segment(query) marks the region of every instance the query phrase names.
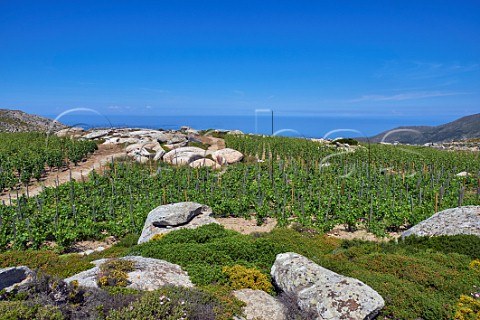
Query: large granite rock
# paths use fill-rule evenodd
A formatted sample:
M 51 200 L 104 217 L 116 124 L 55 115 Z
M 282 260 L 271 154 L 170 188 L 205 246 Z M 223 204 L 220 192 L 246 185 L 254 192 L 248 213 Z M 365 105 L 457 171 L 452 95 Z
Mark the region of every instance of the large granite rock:
M 139 244 L 150 240 L 155 234 L 164 234 L 176 230 L 184 228 L 191 229 L 197 228 L 205 224 L 216 223 L 215 219 L 210 216 L 212 212 L 208 206 L 193 202 L 182 202 L 180 203 L 169 204 L 160 206 L 151 211 L 148 215 L 143 228 L 142 233 L 138 241 Z
M 246 306 L 242 309 L 245 315 L 244 319 L 249 320 L 286 320 L 287 318 L 285 314 L 286 310 L 283 304 L 270 295 L 263 291 L 260 290 L 244 289 L 233 291 L 234 296 L 238 299 L 246 303 Z
M 217 165 L 218 164 L 214 161 L 210 159 L 206 158 L 201 158 L 203 159 L 198 159 L 190 163 L 189 166 L 194 168 L 205 167 L 216 167 Z
M 119 259 L 134 261 L 134 271 L 127 273 L 129 283 L 126 288 L 147 291 L 152 291 L 167 285 L 189 287 L 193 287 L 187 273 L 181 269 L 181 267 L 163 260 L 149 258 L 145 258 L 140 256 L 128 256 Z M 95 266 L 94 268 L 84 271 L 66 279 L 65 282 L 69 283 L 75 280 L 78 281 L 79 285 L 85 287 L 98 288 L 97 280 L 101 265 L 109 259 L 100 259 L 92 262 Z
M 216 151 L 212 154 L 213 158 L 220 164 L 222 165 L 225 163 L 231 164 L 234 163 L 241 161 L 243 158 L 243 154 L 236 150 L 229 148 L 225 148 Z
M 402 234 L 402 238 L 412 235 L 423 236 L 434 236 L 451 235 L 468 234 L 475 235 L 480 237 L 480 206 L 465 206 L 463 207 L 453 208 L 442 211 L 435 214 L 406 231 Z
M 163 155 L 163 160 L 166 162 L 177 165 L 188 164 L 198 159 L 204 158 L 206 152 L 202 149 L 197 147 L 181 147 L 172 150 Z
M 27 284 L 33 281 L 35 274 L 32 270 L 25 266 L 21 266 L 17 267 L 4 268 L 0 269 L 0 291 L 4 289 L 9 292 L 19 286 Z
M 306 311 L 315 311 L 318 316 L 317 319 L 373 319 L 384 306 L 384 300 L 377 292 L 362 282 L 356 279 L 343 276 L 322 267 L 307 258 L 295 253 L 290 252 L 277 255 L 276 260 L 271 270 L 271 275 L 276 286 L 283 291 L 297 296 L 297 303 L 300 309 Z

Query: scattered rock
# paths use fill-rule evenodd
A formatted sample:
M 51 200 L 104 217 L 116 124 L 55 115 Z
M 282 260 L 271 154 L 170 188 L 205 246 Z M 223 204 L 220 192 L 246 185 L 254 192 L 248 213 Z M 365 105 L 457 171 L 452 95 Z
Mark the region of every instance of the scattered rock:
M 167 233 L 177 229 L 186 228 L 196 228 L 202 225 L 213 223 L 216 223 L 215 219 L 209 216 L 212 212 L 208 206 L 193 202 L 181 202 L 179 203 L 169 204 L 160 206 L 151 211 L 148 215 L 143 228 L 142 233 L 138 241 L 139 244 L 150 240 L 154 235 Z
M 25 266 L 17 266 L 19 267 L 1 268 L 0 271 L 0 291 L 5 289 L 8 293 L 17 287 L 32 282 L 35 274 L 31 269 Z
M 212 155 L 214 159 L 223 159 L 229 164 L 235 163 L 241 161 L 243 158 L 243 154 L 236 150 L 229 148 L 226 148 L 215 151 Z M 223 163 L 216 161 L 220 164 L 224 164 Z
M 163 260 L 150 258 L 146 258 L 139 256 L 128 256 L 119 259 L 134 261 L 134 271 L 127 273 L 129 283 L 126 288 L 128 288 L 146 291 L 151 291 L 167 285 L 189 287 L 193 287 L 187 273 L 181 269 L 181 267 Z M 100 271 L 100 266 L 109 259 L 101 259 L 92 262 L 96 267 L 79 273 L 66 279 L 65 282 L 69 283 L 75 280 L 82 286 L 94 288 L 98 288 L 97 277 Z
M 245 315 L 245 319 L 250 320 L 286 320 L 285 312 L 286 312 L 285 308 L 282 303 L 278 301 L 273 297 L 265 292 L 260 290 L 244 289 L 240 290 L 233 291 L 234 296 L 238 299 L 246 303 L 246 305 L 243 309 Z
M 480 206 L 464 206 L 445 210 L 437 213 L 406 231 L 402 234 L 402 238 L 412 235 L 423 236 L 434 236 L 451 235 L 468 234 L 480 236 Z
M 214 167 L 218 164 L 216 162 L 210 159 L 206 158 L 201 158 L 203 159 L 198 159 L 190 163 L 190 167 L 196 168 L 201 167 Z
M 377 292 L 362 282 L 356 279 L 343 276 L 322 267 L 316 264 L 312 261 L 296 253 L 289 252 L 277 255 L 276 260 L 271 270 L 271 275 L 275 283 L 281 290 L 293 295 L 297 296 L 297 302 L 300 309 L 304 311 L 314 311 L 318 314 L 318 319 L 373 319 L 384 306 L 384 300 Z

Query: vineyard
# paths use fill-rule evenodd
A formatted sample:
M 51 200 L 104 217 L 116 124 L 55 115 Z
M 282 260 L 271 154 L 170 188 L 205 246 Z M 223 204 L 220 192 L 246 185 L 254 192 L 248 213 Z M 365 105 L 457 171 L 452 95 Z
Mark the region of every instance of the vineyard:
M 120 236 L 140 232 L 148 212 L 159 205 L 183 201 L 194 201 L 210 205 L 217 216 L 233 216 L 254 217 L 259 224 L 267 217 L 275 217 L 281 226 L 294 222 L 326 232 L 340 223 L 351 231 L 361 226 L 378 235 L 414 225 L 440 210 L 461 205 L 480 205 L 480 159 L 478 153 L 448 152 L 413 146 L 363 145 L 352 151 L 303 139 L 251 136 L 225 136 L 226 145 L 245 154 L 244 162 L 229 166 L 224 172 L 204 168 L 176 167 L 154 162 L 144 165 L 124 160 L 111 163 L 104 174 L 92 173 L 82 181 L 75 181 L 53 188 L 48 188 L 33 198 L 21 197 L 13 202 L 0 204 L 0 250 L 11 248 L 39 247 L 46 241 L 54 241 L 63 246 L 79 240 L 98 238 L 105 234 Z M 24 137 L 23 143 L 11 141 L 2 135 L 1 155 L 2 181 L 11 181 L 11 186 L 26 169 L 21 161 L 52 166 L 63 166 L 67 158 L 72 161 L 92 151 L 94 147 L 91 143 L 70 140 L 50 139 L 45 149 L 45 139 L 35 144 L 28 142 L 28 150 L 17 156 L 16 145 L 27 145 L 28 137 Z M 456 176 L 461 171 L 469 172 L 468 176 Z M 55 153 L 59 162 L 49 162 Z M 36 176 L 31 168 L 29 179 Z M 37 161 L 24 161 L 35 156 Z
M 89 141 L 81 141 L 53 136 L 42 133 L 30 132 L 32 133 L 0 133 L 0 192 L 4 189 L 11 189 L 19 184 L 28 185 L 32 178 L 39 180 L 45 173 L 46 166 L 51 169 L 55 168 L 58 170 L 66 166 L 71 162 L 76 164 L 98 148 L 95 142 Z

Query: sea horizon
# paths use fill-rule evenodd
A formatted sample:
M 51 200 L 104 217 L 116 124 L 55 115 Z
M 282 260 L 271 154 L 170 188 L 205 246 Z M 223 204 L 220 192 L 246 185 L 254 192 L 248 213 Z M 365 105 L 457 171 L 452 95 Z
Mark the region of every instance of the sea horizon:
M 411 116 L 343 116 L 279 115 L 273 117 L 273 127 L 271 114 L 249 115 L 130 115 L 68 114 L 57 119 L 62 123 L 69 126 L 79 126 L 85 129 L 102 128 L 138 128 L 172 130 L 178 130 L 182 126 L 187 126 L 199 130 L 215 129 L 222 130 L 240 130 L 245 133 L 288 136 L 310 138 L 365 137 L 369 137 L 400 126 L 433 126 L 443 124 L 457 119 L 458 118 L 445 117 L 439 118 Z M 54 119 L 59 116 L 46 114 L 42 116 Z

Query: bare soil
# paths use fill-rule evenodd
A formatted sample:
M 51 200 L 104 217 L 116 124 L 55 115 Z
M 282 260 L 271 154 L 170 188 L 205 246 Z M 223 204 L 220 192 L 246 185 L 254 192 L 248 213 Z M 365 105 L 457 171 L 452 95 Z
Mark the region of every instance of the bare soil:
M 39 181 L 31 182 L 28 188 L 28 193 L 30 197 L 37 195 L 41 192 L 43 187 L 53 187 L 57 184 L 59 185 L 70 181 L 70 173 L 73 180 L 77 180 L 86 179 L 89 173 L 94 169 L 97 171 L 101 171 L 105 169 L 106 164 L 112 161 L 112 158 L 118 158 L 126 155 L 122 145 L 99 145 L 97 151 L 82 162 L 78 163 L 76 167 L 73 163 L 68 166 L 71 168 L 64 168 L 59 171 L 55 169 L 51 170 L 47 168 L 46 175 Z M 9 201 L 9 193 L 12 200 L 17 199 L 17 191 L 19 196 L 27 193 L 26 187 L 22 187 L 17 190 L 10 190 L 0 195 L 0 201 L 4 200 L 5 202 Z
M 260 232 L 268 232 L 272 231 L 277 224 L 276 219 L 272 218 L 267 218 L 263 224 L 257 227 L 256 219 L 232 218 L 215 218 L 217 222 L 224 226 L 227 229 L 233 230 L 239 232 L 243 234 L 250 234 Z
M 401 236 L 402 232 L 390 232 L 384 237 L 378 237 L 373 234 L 369 232 L 364 228 L 361 227 L 354 231 L 349 231 L 345 229 L 344 225 L 337 225 L 331 230 L 327 234 L 327 236 L 345 240 L 352 240 L 356 239 L 359 240 L 376 241 L 374 242 L 388 241 L 392 239 L 397 239 Z

